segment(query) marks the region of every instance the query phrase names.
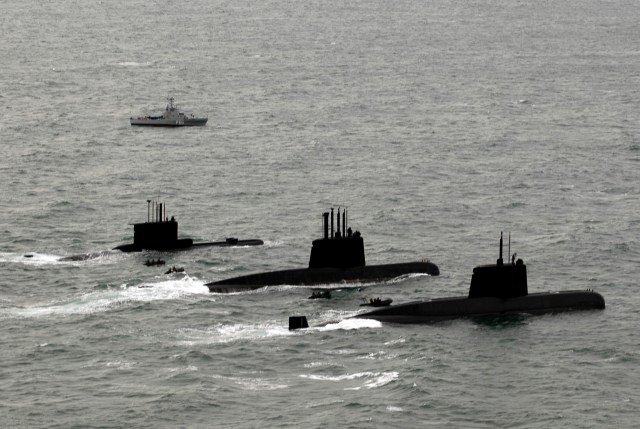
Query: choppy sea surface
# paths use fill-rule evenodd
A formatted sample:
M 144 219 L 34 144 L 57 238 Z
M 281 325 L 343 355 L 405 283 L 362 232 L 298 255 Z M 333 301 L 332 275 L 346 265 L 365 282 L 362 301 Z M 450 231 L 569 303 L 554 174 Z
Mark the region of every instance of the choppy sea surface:
M 637 427 L 640 407 L 639 343 L 640 213 L 640 7 L 631 0 L 335 1 L 79 1 L 6 0 L 2 5 L 0 49 L 0 186 L 0 427 L 127 427 L 464 428 Z M 496 261 L 500 231 L 511 234 L 511 249 L 528 264 L 529 291 L 593 289 L 605 296 L 606 310 L 478 322 L 466 319 L 428 325 L 385 325 L 369 320 L 350 320 L 364 300 L 378 296 L 403 301 L 467 294 L 473 266 Z M 337 206 L 349 207 L 350 226 L 363 232 L 368 264 L 429 259 L 440 266 L 441 276 L 408 276 L 377 284 L 337 285 L 331 300 L 308 300 L 312 288 L 273 287 L 229 295 L 210 294 L 204 284 L 236 275 L 307 266 L 311 241 L 321 235 L 321 212 Z M 262 247 L 211 248 L 180 252 L 124 254 L 109 249 L 132 240 L 132 223 L 146 220 L 148 199 L 164 202 L 180 224 L 180 235 L 210 241 L 231 237 L 264 239 Z M 184 110 L 210 117 L 206 127 L 170 129 L 131 128 L 129 116 L 158 113 L 172 95 Z M 186 271 L 166 276 L 166 267 L 145 267 L 145 260 L 160 257 Z M 289 332 L 288 316 L 306 314 L 312 328 Z M 61 257 L 92 253 L 94 258 L 66 263 Z

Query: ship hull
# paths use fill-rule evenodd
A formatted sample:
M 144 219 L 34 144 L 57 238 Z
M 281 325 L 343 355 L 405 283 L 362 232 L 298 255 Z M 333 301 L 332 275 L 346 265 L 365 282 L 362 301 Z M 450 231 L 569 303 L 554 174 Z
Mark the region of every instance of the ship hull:
M 137 119 L 131 118 L 129 123 L 133 126 L 142 126 L 165 127 L 199 126 L 203 126 L 207 124 L 208 118 L 186 118 L 177 120 L 169 119 L 161 119 L 139 118 Z
M 564 291 L 558 292 L 535 293 L 524 296 L 509 298 L 486 297 L 476 298 L 443 298 L 407 303 L 384 308 L 361 314 L 354 317 L 378 320 L 382 322 L 403 324 L 410 323 L 428 323 L 465 317 L 477 317 L 500 316 L 519 314 L 536 314 L 557 313 L 570 311 L 604 309 L 605 305 L 604 298 L 598 293 L 591 291 Z
M 137 119 L 132 118 L 129 123 L 133 126 L 144 126 L 167 127 L 177 127 L 184 126 L 184 122 L 176 120 L 158 119 L 141 118 Z
M 112 250 L 119 250 L 123 252 L 139 252 L 143 250 L 169 251 L 184 250 L 202 247 L 222 247 L 253 246 L 262 245 L 264 244 L 263 240 L 253 239 L 242 240 L 210 242 L 198 242 L 194 243 L 192 239 L 181 239 L 173 243 L 160 246 L 144 246 L 144 247 L 133 244 L 127 244 L 118 246 Z
M 208 118 L 185 118 L 184 122 L 184 126 L 203 126 L 207 124 Z
M 219 281 L 207 284 L 210 292 L 221 293 L 239 292 L 257 289 L 266 286 L 289 285 L 296 286 L 326 284 L 345 282 L 367 282 L 382 281 L 408 274 L 421 273 L 432 275 L 439 275 L 439 268 L 431 262 L 412 262 L 405 263 L 365 266 L 344 269 L 338 268 L 312 268 L 285 270 L 254 274 Z

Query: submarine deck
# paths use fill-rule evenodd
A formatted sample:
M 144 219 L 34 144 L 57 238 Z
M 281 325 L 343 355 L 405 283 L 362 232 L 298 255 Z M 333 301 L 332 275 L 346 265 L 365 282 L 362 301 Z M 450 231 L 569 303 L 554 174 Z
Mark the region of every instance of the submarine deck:
M 232 241 L 200 242 L 194 242 L 190 239 L 181 239 L 173 246 L 168 246 L 160 248 L 145 248 L 132 244 L 121 245 L 114 248 L 113 250 L 119 250 L 125 252 L 138 252 L 144 250 L 169 251 L 186 250 L 201 247 L 230 247 L 253 246 L 262 245 L 264 244 L 263 240 L 257 239 L 252 239 Z
M 407 274 L 422 273 L 433 275 L 439 275 L 439 268 L 431 262 L 410 262 L 392 264 L 363 266 L 345 269 L 337 268 L 308 268 L 276 271 L 243 276 L 227 279 L 206 284 L 210 292 L 223 293 L 238 292 L 257 289 L 266 286 L 289 285 L 311 285 L 361 281 L 377 281 L 390 279 Z
M 379 309 L 353 316 L 359 318 L 375 319 L 382 322 L 397 323 L 427 323 L 466 317 L 478 317 L 519 314 L 542 314 L 581 310 L 605 309 L 605 299 L 597 292 L 586 290 L 532 293 L 525 296 L 509 298 L 486 297 L 478 298 L 456 297 L 434 299 L 407 303 Z

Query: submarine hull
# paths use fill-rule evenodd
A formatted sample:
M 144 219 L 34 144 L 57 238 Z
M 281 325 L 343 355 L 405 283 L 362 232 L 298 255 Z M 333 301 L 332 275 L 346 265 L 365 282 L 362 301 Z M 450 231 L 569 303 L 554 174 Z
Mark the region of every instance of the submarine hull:
M 117 246 L 112 250 L 119 250 L 123 252 L 139 252 L 143 250 L 172 251 L 190 249 L 200 247 L 226 247 L 249 246 L 263 245 L 264 244 L 263 240 L 255 239 L 226 241 L 210 242 L 201 242 L 194 243 L 192 239 L 181 239 L 167 244 L 152 246 L 141 246 L 134 244 L 129 244 Z
M 605 299 L 598 293 L 591 291 L 563 291 L 559 292 L 534 293 L 523 296 L 509 298 L 491 297 L 469 298 L 465 297 L 455 298 L 443 298 L 407 303 L 380 309 L 360 314 L 353 317 L 371 319 L 391 323 L 428 323 L 464 317 L 474 317 L 497 316 L 517 314 L 539 314 L 554 313 L 581 310 L 605 309 Z
M 210 292 L 223 293 L 238 292 L 257 289 L 266 286 L 289 285 L 311 285 L 361 281 L 365 282 L 387 280 L 407 274 L 422 273 L 433 275 L 439 275 L 439 268 L 431 262 L 411 262 L 403 263 L 355 267 L 345 269 L 329 267 L 321 268 L 309 268 L 277 271 L 248 275 L 219 281 L 207 284 Z

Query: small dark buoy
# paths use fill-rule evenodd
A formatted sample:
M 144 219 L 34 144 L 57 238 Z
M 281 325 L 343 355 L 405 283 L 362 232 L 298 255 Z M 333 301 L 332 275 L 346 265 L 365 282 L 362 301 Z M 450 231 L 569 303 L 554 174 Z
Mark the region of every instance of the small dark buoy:
M 31 258 L 35 255 L 31 254 L 25 254 L 24 257 L 27 258 Z
M 307 321 L 306 316 L 290 316 L 289 319 L 289 330 L 294 330 L 308 328 L 309 326 Z

